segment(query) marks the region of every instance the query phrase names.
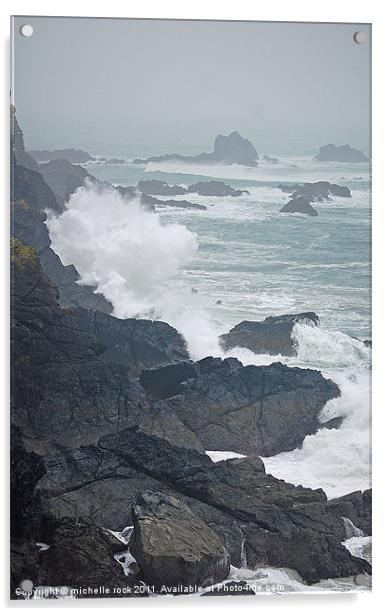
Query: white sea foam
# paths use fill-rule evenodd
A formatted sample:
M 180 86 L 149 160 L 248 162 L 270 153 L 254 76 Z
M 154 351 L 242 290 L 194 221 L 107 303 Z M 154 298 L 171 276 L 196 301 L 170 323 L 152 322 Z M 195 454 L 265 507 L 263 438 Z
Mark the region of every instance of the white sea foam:
M 121 318 L 138 317 L 163 319 L 180 330 L 187 340 L 189 350 L 195 359 L 211 354 L 219 354 L 218 333 L 214 331 L 201 304 L 201 299 L 191 294 L 190 290 L 176 280 L 180 266 L 192 258 L 197 248 L 197 237 L 184 226 L 176 223 L 163 224 L 158 214 L 147 212 L 137 200 L 127 201 L 114 191 L 107 188 L 101 190 L 89 183 L 84 187 L 80 188 L 71 196 L 64 212 L 59 217 L 49 214 L 47 222 L 53 249 L 57 252 L 65 265 L 74 263 L 81 276 L 80 284 L 92 284 L 113 304 L 115 315 Z

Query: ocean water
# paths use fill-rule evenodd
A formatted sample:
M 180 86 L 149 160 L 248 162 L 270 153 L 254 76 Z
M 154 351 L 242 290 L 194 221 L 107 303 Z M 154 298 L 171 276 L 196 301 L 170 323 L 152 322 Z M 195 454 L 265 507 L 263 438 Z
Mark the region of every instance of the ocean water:
M 224 356 L 217 338 L 243 319 L 260 320 L 268 316 L 314 310 L 320 318 L 320 328 L 299 324 L 293 329 L 298 355 L 292 358 L 257 355 L 246 349 L 234 348 L 227 355 L 237 357 L 245 364 L 268 364 L 274 361 L 320 370 L 339 385 L 342 397 L 327 403 L 321 414 L 322 429 L 315 435 L 306 437 L 302 447 L 264 460 L 267 471 L 294 484 L 324 489 L 329 498 L 370 487 L 370 379 L 371 351 L 361 341 L 371 337 L 371 214 L 370 169 L 368 164 L 317 163 L 311 156 L 282 158 L 278 165 L 261 165 L 256 169 L 237 166 L 184 164 L 180 162 L 154 163 L 144 166 L 130 164 L 87 164 L 87 170 L 99 179 L 122 185 L 134 185 L 141 179 L 158 179 L 187 186 L 200 180 L 221 179 L 234 187 L 248 189 L 250 194 L 239 197 L 201 197 L 195 194 L 176 197 L 208 206 L 206 211 L 157 206 L 157 215 L 144 212 L 139 203 L 125 201 L 110 191 L 96 191 L 91 185 L 78 190 L 70 199 L 66 212 L 59 217 L 49 217 L 48 226 L 54 248 L 65 264 L 74 263 L 81 275 L 81 283 L 93 283 L 113 303 L 115 315 L 122 318 L 135 316 L 163 319 L 178 329 L 184 336 L 193 360 L 210 355 Z M 276 188 L 279 183 L 326 180 L 351 188 L 352 199 L 333 197 L 329 203 L 317 204 L 318 217 L 278 213 L 289 197 Z M 265 575 L 276 584 L 285 583 L 286 591 L 307 589 L 288 572 L 267 570 L 249 574 L 259 581 Z M 325 581 L 309 591 L 367 589 L 368 581 Z M 334 417 L 343 417 L 339 430 L 325 430 L 324 423 Z M 367 539 L 356 537 L 349 549 L 362 549 Z M 213 459 L 235 456 L 234 452 L 210 452 Z M 248 572 L 233 572 L 240 579 L 247 579 Z

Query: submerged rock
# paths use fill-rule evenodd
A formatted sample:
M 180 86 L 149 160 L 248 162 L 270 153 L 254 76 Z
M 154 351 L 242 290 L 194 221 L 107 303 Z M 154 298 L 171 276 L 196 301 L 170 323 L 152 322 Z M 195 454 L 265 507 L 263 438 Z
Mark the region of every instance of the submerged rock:
M 285 213 L 298 213 L 305 214 L 309 216 L 318 216 L 317 212 L 304 197 L 299 196 L 294 198 L 281 208 L 280 212 Z
M 296 356 L 297 352 L 297 345 L 293 335 L 293 329 L 296 323 L 305 323 L 312 326 L 317 326 L 319 322 L 319 317 L 313 312 L 305 312 L 303 313 L 268 317 L 262 321 L 243 321 L 235 326 L 226 334 L 220 336 L 220 344 L 226 352 L 235 347 L 239 347 L 246 348 L 257 354 Z
M 134 529 L 130 542 L 130 548 L 140 568 L 142 577 L 146 583 L 160 590 L 165 586 L 170 587 L 194 585 L 198 587 L 220 582 L 228 576 L 230 567 L 230 559 L 220 539 L 181 499 L 158 492 L 144 492 L 133 509 Z
M 369 160 L 362 151 L 355 149 L 351 147 L 347 144 L 342 146 L 337 146 L 333 144 L 329 144 L 324 146 L 320 147 L 319 152 L 315 159 L 319 161 L 353 162 L 357 163 L 360 162 L 369 162 Z
M 244 165 L 253 167 L 257 167 L 258 154 L 251 142 L 247 139 L 242 138 L 238 131 L 234 131 L 227 136 L 219 135 L 215 138 L 213 152 L 209 153 L 202 153 L 196 156 L 188 156 L 176 154 L 167 154 L 159 156 L 154 156 L 144 159 L 134 159 L 134 164 L 146 164 L 150 162 L 161 162 L 173 160 L 195 163 L 212 163 L 235 164 Z

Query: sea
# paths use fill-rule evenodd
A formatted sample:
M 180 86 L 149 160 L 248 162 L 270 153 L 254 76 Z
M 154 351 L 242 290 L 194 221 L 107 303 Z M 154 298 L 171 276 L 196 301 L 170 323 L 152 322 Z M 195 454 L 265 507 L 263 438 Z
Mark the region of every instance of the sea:
M 320 414 L 322 428 L 314 435 L 306 437 L 301 448 L 264 459 L 266 471 L 295 485 L 324 489 L 329 499 L 371 486 L 370 421 L 371 349 L 362 342 L 371 338 L 371 177 L 369 164 L 324 163 L 314 160 L 312 151 L 300 155 L 281 156 L 277 164 L 259 163 L 257 169 L 234 165 L 200 165 L 175 161 L 137 165 L 128 160 L 118 164 L 94 162 L 85 165 L 86 170 L 100 180 L 123 186 L 134 185 L 140 180 L 154 179 L 187 186 L 199 181 L 220 180 L 250 193 L 237 197 L 202 197 L 195 194 L 160 199 L 184 199 L 206 206 L 206 210 L 182 209 L 161 205 L 156 207 L 156 214 L 146 212 L 140 203 L 126 201 L 108 188 L 98 190 L 90 183 L 71 196 L 65 212 L 59 218 L 50 216 L 47 222 L 53 247 L 65 264 L 74 263 L 81 275 L 81 283 L 93 284 L 113 303 L 115 316 L 162 319 L 174 326 L 185 337 L 191 357 L 195 360 L 209 355 L 225 357 L 217 338 L 242 320 L 261 320 L 270 316 L 314 310 L 319 317 L 319 328 L 303 323 L 296 325 L 293 332 L 297 351 L 296 357 L 258 355 L 246 349 L 236 348 L 227 352 L 246 364 L 260 365 L 280 361 L 289 365 L 317 369 L 337 383 L 341 390 L 341 397 L 328 402 Z M 233 571 L 233 579 L 250 580 L 260 587 L 259 592 L 300 592 L 369 590 L 368 575 L 344 580 L 327 580 L 317 585 L 307 586 L 290 571 L 264 568 L 254 572 L 243 569 Z M 278 188 L 279 183 L 312 182 L 322 180 L 349 187 L 352 198 L 332 197 L 329 202 L 315 205 L 318 217 L 278 212 L 290 197 Z M 356 533 L 347 539 L 347 547 L 355 554 L 369 558 L 371 540 Z M 325 422 L 334 417 L 344 418 L 339 429 L 325 430 Z M 215 460 L 237 456 L 235 452 L 207 452 Z

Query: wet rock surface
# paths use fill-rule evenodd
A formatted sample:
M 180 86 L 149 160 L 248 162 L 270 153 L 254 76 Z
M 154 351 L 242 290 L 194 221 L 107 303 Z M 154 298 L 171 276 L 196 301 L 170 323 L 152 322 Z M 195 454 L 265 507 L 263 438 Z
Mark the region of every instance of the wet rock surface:
M 297 355 L 297 346 L 293 336 L 293 329 L 296 323 L 306 323 L 312 326 L 317 326 L 319 322 L 319 317 L 313 312 L 304 312 L 299 314 L 281 315 L 272 317 L 268 317 L 262 321 L 242 321 L 225 334 L 220 337 L 220 342 L 223 348 L 227 351 L 235 347 L 247 348 L 257 354 L 262 354 L 292 356 Z
M 228 576 L 230 565 L 230 559 L 219 537 L 182 501 L 175 497 L 156 492 L 144 492 L 133 509 L 134 523 L 134 531 L 131 537 L 130 548 L 140 567 L 141 574 L 147 583 L 159 590 L 166 586 L 192 585 L 203 586 L 219 582 Z

